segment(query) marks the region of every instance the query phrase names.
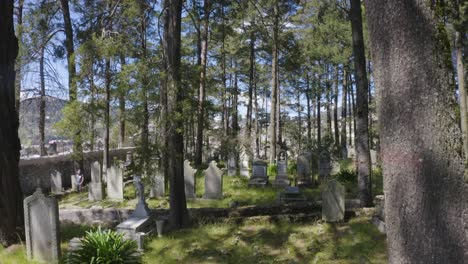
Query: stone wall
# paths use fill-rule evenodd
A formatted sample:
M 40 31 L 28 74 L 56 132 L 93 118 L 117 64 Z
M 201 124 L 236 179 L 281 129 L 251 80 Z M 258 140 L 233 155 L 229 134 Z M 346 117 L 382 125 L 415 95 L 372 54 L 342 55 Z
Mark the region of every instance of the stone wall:
M 65 155 L 60 155 L 44 157 L 30 158 L 21 159 L 19 163 L 20 179 L 21 188 L 24 196 L 27 196 L 33 193 L 38 186 L 42 188 L 45 192 L 50 190 L 50 176 L 52 172 L 57 171 L 61 173 L 62 177 L 62 187 L 66 189 L 71 187 L 71 177 L 74 173 L 73 161 L 70 154 L 63 154 Z M 97 160 L 102 162 L 103 151 L 84 152 L 84 172 L 85 182 L 90 181 L 90 173 L 91 163 Z M 126 154 L 129 150 L 133 152 L 135 148 L 124 148 L 120 149 L 110 150 L 110 160 L 116 159 L 124 161 L 126 157 Z

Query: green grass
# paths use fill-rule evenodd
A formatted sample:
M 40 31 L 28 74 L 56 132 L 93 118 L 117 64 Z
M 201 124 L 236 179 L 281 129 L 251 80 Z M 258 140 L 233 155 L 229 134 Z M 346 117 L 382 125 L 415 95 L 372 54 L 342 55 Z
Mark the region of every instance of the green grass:
M 144 257 L 145 263 L 345 263 L 386 263 L 385 237 L 370 223 L 368 218 L 361 217 L 342 224 L 328 224 L 319 222 L 295 223 L 284 221 L 270 222 L 261 218 L 256 218 L 237 223 L 230 221 L 219 223 L 203 225 L 197 228 L 178 231 L 161 238 L 155 238 L 149 242 Z
M 39 263 L 28 259 L 27 256 L 25 245 L 19 244 L 16 245 L 14 245 L 10 248 L 7 249 L 3 248 L 0 244 L 0 263 L 5 264 L 37 264 Z

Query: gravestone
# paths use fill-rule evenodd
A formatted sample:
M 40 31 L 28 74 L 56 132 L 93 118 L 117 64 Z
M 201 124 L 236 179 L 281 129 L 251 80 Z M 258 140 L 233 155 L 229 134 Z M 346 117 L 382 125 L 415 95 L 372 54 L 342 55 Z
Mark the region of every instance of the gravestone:
M 335 175 L 339 173 L 340 173 L 341 167 L 339 163 L 340 162 L 334 161 L 332 161 L 331 164 L 330 175 Z
M 232 153 L 229 153 L 227 165 L 228 169 L 228 176 L 235 176 L 237 171 L 236 158 L 236 154 L 234 152 L 230 152 Z
M 58 263 L 60 256 L 59 222 L 58 203 L 54 197 L 47 197 L 42 193 L 41 189 L 37 189 L 31 196 L 27 197 L 24 201 L 25 230 L 26 238 L 26 245 L 28 258 L 46 262 L 47 263 Z
M 322 220 L 329 222 L 338 222 L 343 221 L 344 217 L 345 209 L 345 188 L 340 183 L 335 180 L 331 180 L 327 182 L 322 191 Z
M 297 157 L 297 180 L 296 182 L 297 186 L 309 186 L 313 185 L 313 181 L 311 173 L 311 165 L 310 167 L 311 161 L 311 154 L 309 153 L 305 153 L 300 155 Z
M 75 175 L 71 175 L 70 177 L 71 183 L 71 191 L 75 192 L 78 191 L 78 187 L 77 180 Z
M 56 155 L 58 154 L 57 149 L 57 143 L 54 141 L 49 143 L 49 146 L 47 150 L 48 155 Z
M 304 202 L 306 201 L 306 197 L 301 193 L 299 187 L 295 186 L 287 186 L 284 191 L 285 192 L 280 193 L 280 203 L 291 203 Z
M 113 164 L 110 168 L 107 169 L 107 197 L 110 199 L 122 200 L 123 198 L 123 169 L 118 165 Z
M 330 176 L 332 171 L 331 162 L 330 158 L 328 154 L 323 154 L 319 156 L 318 165 L 319 174 L 319 178 L 322 179 Z
M 103 185 L 101 179 L 101 175 L 102 169 L 101 164 L 97 161 L 96 161 L 92 163 L 91 168 L 91 181 L 88 185 L 89 190 L 88 191 L 88 199 L 91 201 L 99 201 L 103 200 Z
M 259 160 L 254 160 L 252 164 L 252 175 L 249 181 L 248 185 L 249 187 L 253 186 L 254 187 L 265 187 L 268 183 L 267 167 L 267 163 L 265 161 Z
M 240 162 L 240 175 L 245 177 L 249 177 L 250 176 L 249 171 L 249 162 L 248 158 L 242 158 Z
M 61 173 L 57 170 L 53 170 L 50 176 L 50 179 L 51 193 L 56 194 L 61 194 L 62 192 L 62 177 Z
M 184 174 L 185 190 L 185 194 L 187 199 L 192 199 L 196 198 L 195 181 L 195 176 L 196 170 L 192 168 L 189 161 L 185 159 L 184 164 Z
M 165 181 L 164 176 L 159 168 L 157 168 L 153 171 L 154 175 L 150 177 L 152 178 L 151 179 L 150 198 L 159 198 L 164 197 L 165 193 Z
M 204 171 L 205 173 L 205 191 L 204 198 L 207 199 L 222 199 L 223 195 L 223 186 L 222 181 L 223 171 L 218 168 L 216 163 L 217 162 L 214 161 L 210 162 L 209 167 Z
M 152 219 L 150 211 L 147 204 L 145 200 L 144 191 L 144 186 L 141 180 L 141 176 L 134 176 L 134 183 L 137 194 L 136 193 L 137 204 L 135 209 L 129 218 L 120 224 L 116 228 L 117 232 L 124 234 L 124 238 L 135 240 L 137 244 L 139 250 L 144 250 L 144 241 L 148 234 L 154 230 L 155 223 Z
M 278 187 L 285 188 L 283 187 L 289 186 L 290 183 L 287 171 L 287 167 L 288 163 L 286 151 L 283 150 L 278 153 L 277 164 L 277 171 L 275 179 L 273 183 L 273 186 Z

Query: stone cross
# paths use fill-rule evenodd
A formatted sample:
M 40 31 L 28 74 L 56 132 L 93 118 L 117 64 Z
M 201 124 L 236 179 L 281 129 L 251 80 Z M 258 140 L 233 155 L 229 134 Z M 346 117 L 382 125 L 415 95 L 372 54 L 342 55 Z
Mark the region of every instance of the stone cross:
M 213 161 L 209 164 L 209 166 L 205 171 L 205 191 L 204 198 L 207 199 L 222 199 L 223 195 L 223 178 L 223 171 L 218 168 L 216 163 L 217 162 Z
M 24 206 L 25 226 L 27 254 L 30 259 L 34 259 L 48 263 L 58 263 L 60 256 L 59 222 L 58 204 L 56 199 L 53 197 L 47 197 L 42 193 L 41 189 L 37 189 L 33 194 L 24 200 Z

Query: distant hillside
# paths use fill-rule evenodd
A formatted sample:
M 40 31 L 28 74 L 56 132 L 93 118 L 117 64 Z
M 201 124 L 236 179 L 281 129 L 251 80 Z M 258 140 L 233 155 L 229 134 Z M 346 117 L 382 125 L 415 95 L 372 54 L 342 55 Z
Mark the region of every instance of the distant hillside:
M 29 98 L 21 101 L 19 115 L 20 120 L 19 137 L 23 146 L 39 145 L 39 111 L 40 97 L 36 97 L 34 98 Z M 49 140 L 62 139 L 57 136 L 56 132 L 53 128 L 54 124 L 63 118 L 62 110 L 68 101 L 62 99 L 46 96 L 46 110 L 45 137 L 46 144 Z

